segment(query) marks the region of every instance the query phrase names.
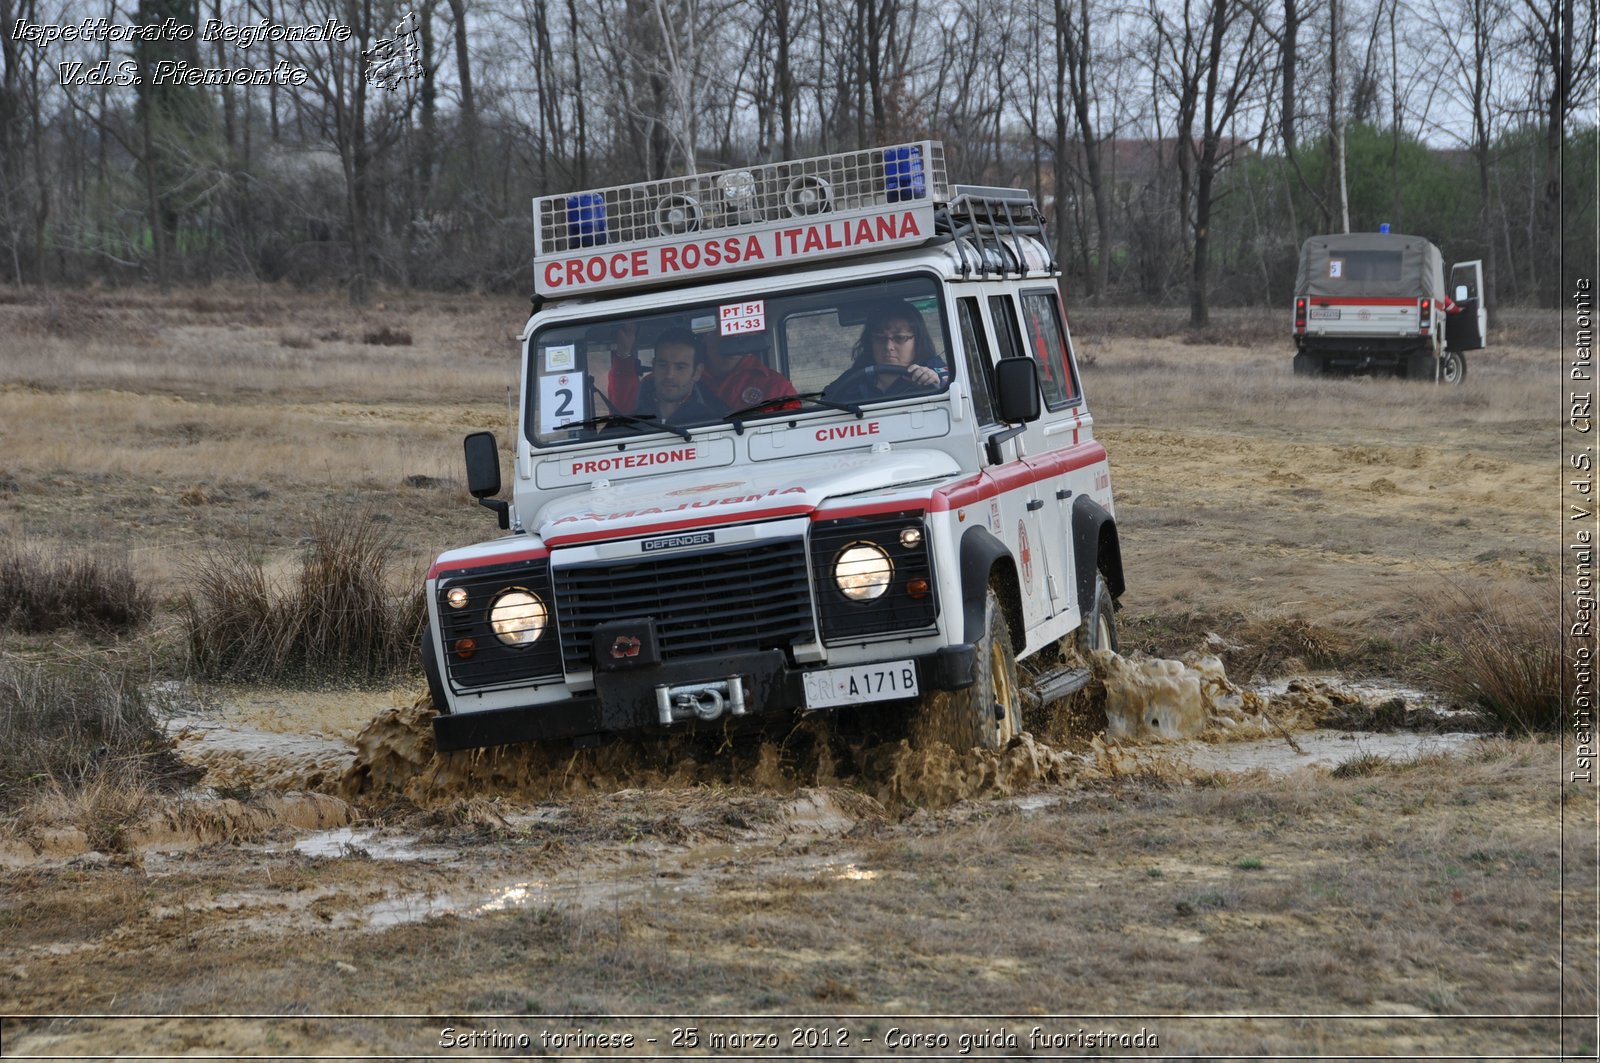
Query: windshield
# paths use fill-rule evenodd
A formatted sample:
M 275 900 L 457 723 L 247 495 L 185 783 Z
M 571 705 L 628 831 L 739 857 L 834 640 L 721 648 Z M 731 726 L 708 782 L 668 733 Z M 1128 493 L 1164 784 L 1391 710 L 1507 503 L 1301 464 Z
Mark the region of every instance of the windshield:
M 853 410 L 870 403 L 941 393 L 949 386 L 951 361 L 939 285 L 929 277 L 913 277 L 788 292 L 782 288 L 744 294 L 736 301 L 686 303 L 678 307 L 549 326 L 538 331 L 530 340 L 529 438 L 537 447 L 658 432 L 690 433 L 697 426 L 783 415 L 817 407 Z

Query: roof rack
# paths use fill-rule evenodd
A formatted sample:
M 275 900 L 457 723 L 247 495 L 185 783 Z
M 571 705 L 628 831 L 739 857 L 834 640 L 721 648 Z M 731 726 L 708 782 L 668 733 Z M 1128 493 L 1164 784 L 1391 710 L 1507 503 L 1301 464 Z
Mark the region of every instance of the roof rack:
M 964 276 L 1053 274 L 1055 266 L 1039 211 L 1027 190 L 947 185 L 943 145 L 937 141 L 917 142 L 544 197 L 535 200 L 535 291 L 542 297 L 566 298 L 631 287 L 700 282 L 714 276 L 915 246 L 943 237 L 955 239 Z
M 924 141 L 542 197 L 533 200 L 537 260 L 598 249 L 619 250 L 680 240 L 692 234 L 711 236 L 755 233 L 834 216 L 873 213 L 902 204 L 941 202 L 948 198 L 942 142 Z
M 1051 276 L 1058 270 L 1053 248 L 1047 237 L 1045 221 L 1031 193 L 1025 189 L 956 185 L 949 201 L 936 206 L 936 232 L 951 236 L 960 259 L 962 276 L 1003 277 L 1011 273 L 1026 278 L 1032 268 L 1020 238 L 1033 237 L 1043 249 L 1043 259 L 1038 269 Z

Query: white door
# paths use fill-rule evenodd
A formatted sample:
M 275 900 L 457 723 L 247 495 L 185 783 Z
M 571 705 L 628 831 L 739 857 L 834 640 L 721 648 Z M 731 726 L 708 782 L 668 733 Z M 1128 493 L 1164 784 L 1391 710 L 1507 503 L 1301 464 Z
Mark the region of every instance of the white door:
M 1484 296 L 1482 260 L 1473 260 L 1452 265 L 1449 295 L 1460 308 L 1459 312 L 1447 316 L 1445 335 L 1447 348 L 1462 351 L 1486 348 L 1487 328 L 1486 300 Z

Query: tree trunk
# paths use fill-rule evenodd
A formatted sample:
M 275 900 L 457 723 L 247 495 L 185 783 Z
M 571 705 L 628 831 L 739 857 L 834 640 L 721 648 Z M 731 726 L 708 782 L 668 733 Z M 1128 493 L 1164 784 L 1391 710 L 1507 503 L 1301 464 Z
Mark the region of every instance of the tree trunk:
M 454 22 L 456 53 L 461 99 L 461 117 L 469 167 L 469 172 L 475 172 L 478 146 L 478 119 L 472 83 L 465 0 L 448 0 Z

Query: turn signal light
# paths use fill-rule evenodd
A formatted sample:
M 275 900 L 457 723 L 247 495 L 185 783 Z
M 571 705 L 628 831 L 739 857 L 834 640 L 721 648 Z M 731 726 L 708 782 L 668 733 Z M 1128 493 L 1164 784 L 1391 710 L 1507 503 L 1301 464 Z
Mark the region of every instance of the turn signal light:
M 914 600 L 922 600 L 926 598 L 929 592 L 929 583 L 926 579 L 916 578 L 908 581 L 906 585 L 906 592 Z
M 457 657 L 464 660 L 473 657 L 477 648 L 476 639 L 469 637 L 464 637 L 456 640 L 453 644 L 453 651 Z

